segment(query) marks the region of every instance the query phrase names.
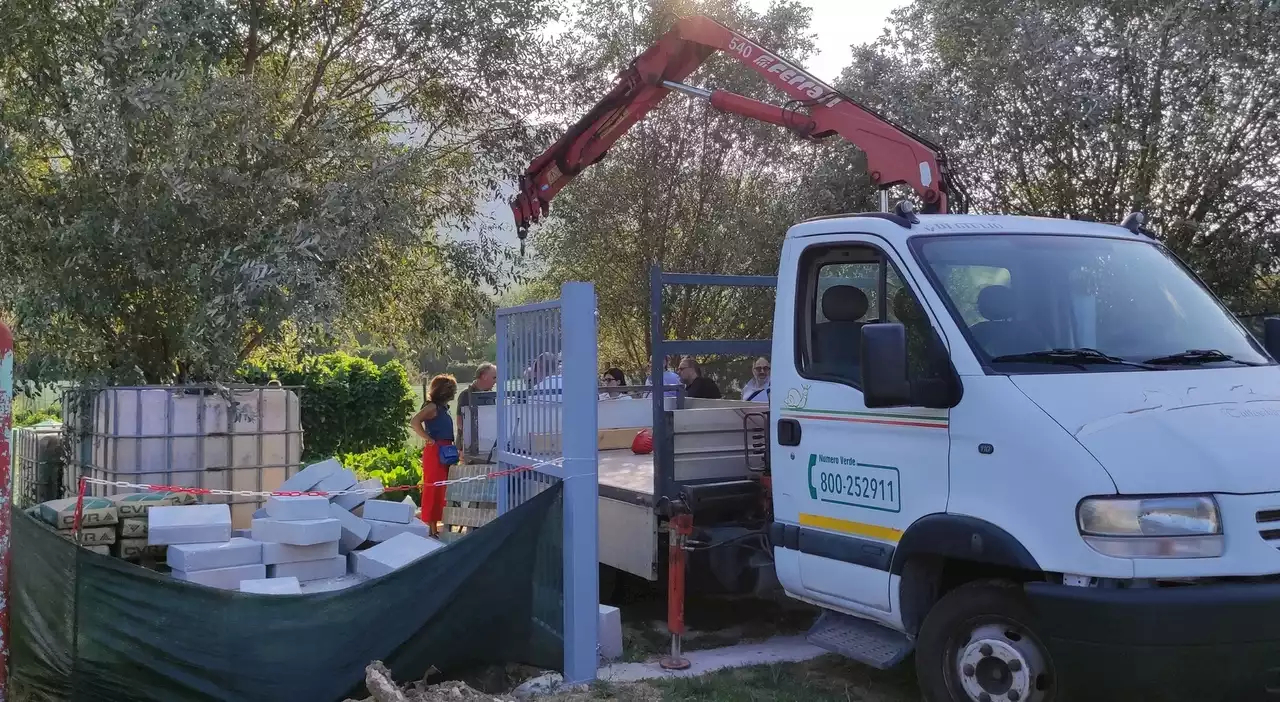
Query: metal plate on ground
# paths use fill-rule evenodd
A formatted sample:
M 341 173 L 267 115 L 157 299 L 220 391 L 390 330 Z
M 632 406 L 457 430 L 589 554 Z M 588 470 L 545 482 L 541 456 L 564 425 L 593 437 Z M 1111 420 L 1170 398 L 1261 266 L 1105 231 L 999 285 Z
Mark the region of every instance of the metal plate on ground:
M 887 669 L 902 661 L 914 649 L 914 642 L 904 634 L 872 621 L 826 610 L 805 637 L 808 642 L 818 647 L 879 669 Z

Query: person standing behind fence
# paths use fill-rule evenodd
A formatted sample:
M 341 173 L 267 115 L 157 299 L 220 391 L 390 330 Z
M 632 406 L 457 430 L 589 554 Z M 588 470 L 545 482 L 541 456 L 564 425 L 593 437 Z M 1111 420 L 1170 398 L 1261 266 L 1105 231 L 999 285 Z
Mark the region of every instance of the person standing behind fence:
M 684 384 L 687 396 L 691 398 L 712 399 L 722 399 L 721 392 L 714 381 L 702 375 L 700 365 L 690 356 L 686 356 L 681 359 L 677 370 L 681 380 Z
M 606 392 L 600 394 L 598 399 L 603 400 L 633 399 L 627 394 L 613 388 L 626 386 L 626 381 L 625 374 L 618 368 L 614 367 L 605 371 L 600 378 L 601 385 L 607 388 Z
M 457 383 L 453 376 L 441 374 L 434 377 L 430 381 L 427 400 L 422 407 L 410 420 L 410 429 L 425 442 L 422 457 L 422 469 L 423 477 L 421 515 L 422 521 L 428 525 L 431 536 L 438 537 L 445 502 L 446 486 L 433 486 L 435 482 L 447 480 L 449 467 L 457 463 L 459 456 L 454 440 L 455 436 L 453 420 L 449 412 L 449 404 L 457 394 Z
M 769 401 L 771 392 L 770 381 L 771 368 L 770 361 L 763 356 L 754 361 L 752 371 L 754 376 L 743 386 L 742 399 L 746 401 L 762 402 L 766 403 Z
M 473 392 L 491 392 L 496 384 L 497 369 L 493 363 L 483 363 L 477 367 L 474 381 L 459 393 L 456 409 L 456 415 L 457 427 L 455 440 L 460 446 L 463 442 L 463 419 L 462 412 L 463 408 L 469 406 Z

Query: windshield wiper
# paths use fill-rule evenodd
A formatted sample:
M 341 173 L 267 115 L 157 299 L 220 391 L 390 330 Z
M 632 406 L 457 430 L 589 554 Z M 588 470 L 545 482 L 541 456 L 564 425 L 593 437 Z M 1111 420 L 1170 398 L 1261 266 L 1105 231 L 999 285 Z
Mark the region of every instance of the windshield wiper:
M 1016 362 L 1062 364 L 1083 367 L 1089 364 L 1100 364 L 1121 365 L 1152 370 L 1161 370 L 1145 362 L 1137 362 L 1110 355 L 1093 348 L 1060 348 L 1054 349 L 1004 355 L 992 358 L 991 362 Z
M 1237 359 L 1233 356 L 1214 349 L 1190 349 L 1182 352 L 1148 359 L 1144 363 L 1167 365 L 1200 365 L 1210 363 L 1229 362 L 1249 366 L 1263 365 L 1259 363 Z

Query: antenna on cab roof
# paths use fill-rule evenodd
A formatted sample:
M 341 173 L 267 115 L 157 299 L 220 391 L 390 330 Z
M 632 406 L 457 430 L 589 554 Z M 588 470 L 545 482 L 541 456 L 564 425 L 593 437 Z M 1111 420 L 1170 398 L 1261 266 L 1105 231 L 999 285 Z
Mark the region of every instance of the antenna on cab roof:
M 1146 218 L 1142 212 L 1135 211 L 1126 216 L 1120 225 L 1135 235 L 1144 235 L 1142 228 Z

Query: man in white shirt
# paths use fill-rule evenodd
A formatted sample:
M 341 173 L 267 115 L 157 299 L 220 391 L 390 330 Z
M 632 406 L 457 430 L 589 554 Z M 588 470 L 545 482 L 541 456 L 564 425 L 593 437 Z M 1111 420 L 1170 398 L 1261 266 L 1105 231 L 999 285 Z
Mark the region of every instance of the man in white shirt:
M 767 403 L 770 399 L 771 389 L 770 383 L 771 373 L 771 364 L 767 358 L 759 357 L 752 365 L 753 378 L 743 385 L 742 399 L 746 401 L 763 402 Z
M 538 399 L 550 401 L 559 401 L 563 383 L 562 376 L 559 371 L 559 364 L 556 354 L 547 351 L 535 359 L 533 366 L 533 377 L 535 382 L 532 395 Z

